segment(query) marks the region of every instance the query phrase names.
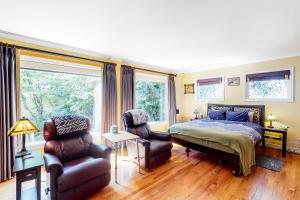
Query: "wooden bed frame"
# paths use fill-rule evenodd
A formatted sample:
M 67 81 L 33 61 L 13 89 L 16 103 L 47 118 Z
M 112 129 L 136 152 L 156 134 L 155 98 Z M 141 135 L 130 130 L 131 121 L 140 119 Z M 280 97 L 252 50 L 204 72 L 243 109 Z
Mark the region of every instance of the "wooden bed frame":
M 182 146 L 186 147 L 186 152 L 188 157 L 189 155 L 190 149 L 191 149 L 206 153 L 222 161 L 228 161 L 234 166 L 234 170 L 233 172 L 234 176 L 239 176 L 241 175 L 241 171 L 239 154 L 237 153 L 230 153 L 219 150 L 218 150 L 197 144 L 183 140 L 178 138 L 172 137 L 172 142 L 173 142 Z M 265 106 L 263 105 L 236 105 L 214 104 L 208 104 L 208 106 L 207 113 L 209 109 L 219 110 L 223 110 L 238 111 L 236 110 L 242 111 L 240 110 L 254 111 L 255 113 L 255 121 L 253 122 L 260 124 L 263 128 L 264 126 L 265 114 Z

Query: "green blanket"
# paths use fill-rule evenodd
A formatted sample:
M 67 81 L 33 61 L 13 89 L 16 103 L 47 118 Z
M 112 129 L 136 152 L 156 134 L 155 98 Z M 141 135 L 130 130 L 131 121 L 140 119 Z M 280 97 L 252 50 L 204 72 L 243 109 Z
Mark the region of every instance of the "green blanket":
M 230 148 L 239 153 L 242 173 L 244 176 L 248 176 L 251 172 L 251 168 L 255 163 L 255 144 L 254 140 L 250 136 L 248 132 L 244 130 L 233 131 L 231 130 L 227 130 L 221 127 L 201 127 L 195 126 L 189 123 L 179 123 L 173 125 L 170 129 L 170 134 L 179 134 L 191 137 L 214 142 L 219 143 Z

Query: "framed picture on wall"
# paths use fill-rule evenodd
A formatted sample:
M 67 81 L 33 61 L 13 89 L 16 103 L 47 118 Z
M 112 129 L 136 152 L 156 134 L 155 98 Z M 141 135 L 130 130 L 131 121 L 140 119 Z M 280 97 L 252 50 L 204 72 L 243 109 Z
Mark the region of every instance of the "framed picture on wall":
M 240 77 L 232 77 L 227 79 L 228 86 L 239 86 L 240 84 Z
M 194 94 L 194 83 L 192 84 L 184 84 L 184 94 Z

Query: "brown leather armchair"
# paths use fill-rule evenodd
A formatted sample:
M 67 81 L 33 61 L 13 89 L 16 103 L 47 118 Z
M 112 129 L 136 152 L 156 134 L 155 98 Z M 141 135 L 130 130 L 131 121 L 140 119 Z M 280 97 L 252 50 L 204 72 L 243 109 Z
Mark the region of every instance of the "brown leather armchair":
M 77 199 L 84 199 L 91 194 L 108 185 L 109 184 L 111 175 L 110 170 L 111 170 L 110 159 L 111 148 L 104 145 L 97 145 L 92 142 L 92 137 L 89 133 L 89 122 L 87 118 L 88 128 L 84 130 L 75 133 L 70 136 L 61 138 L 57 135 L 55 126 L 53 120 L 47 121 L 44 125 L 44 138 L 46 142 L 44 146 L 44 153 L 45 168 L 47 172 L 47 178 L 50 178 L 50 191 L 51 199 L 66 199 L 70 200 Z
M 134 134 L 140 137 L 139 141 L 143 147 L 140 151 L 141 161 L 141 165 L 145 168 L 150 169 L 163 163 L 170 158 L 172 154 L 171 150 L 173 146 L 171 140 L 171 135 L 168 133 L 158 132 L 152 131 L 147 123 L 145 123 L 138 125 L 134 125 L 133 120 L 131 113 L 127 112 L 122 114 L 122 117 L 124 126 L 126 131 Z M 129 156 L 136 159 L 136 145 L 132 143 L 128 142 L 127 147 Z

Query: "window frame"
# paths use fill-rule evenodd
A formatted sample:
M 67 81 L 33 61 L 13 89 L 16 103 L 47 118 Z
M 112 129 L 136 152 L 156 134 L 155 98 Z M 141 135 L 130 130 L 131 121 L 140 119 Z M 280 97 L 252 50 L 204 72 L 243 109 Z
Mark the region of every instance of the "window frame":
M 294 67 L 282 67 L 280 68 L 270 69 L 266 70 L 262 70 L 247 72 L 244 73 L 243 78 L 243 91 L 244 101 L 249 102 L 294 102 L 294 92 L 295 94 L 294 87 L 295 80 L 294 82 Z M 283 99 L 277 98 L 252 98 L 254 99 L 249 98 L 248 94 L 248 90 L 246 76 L 250 74 L 264 73 L 271 72 L 282 71 L 284 70 L 290 70 L 290 81 L 291 81 L 290 85 L 288 89 L 291 94 L 290 98 Z
M 19 96 L 21 96 L 21 70 L 23 69 L 40 71 L 58 73 L 64 73 L 76 75 L 92 76 L 100 78 L 100 84 L 103 84 L 103 68 L 99 66 L 99 67 L 91 65 L 85 64 L 81 64 L 70 61 L 64 61 L 48 58 L 44 58 L 36 56 L 20 55 L 19 61 L 20 61 L 19 71 L 19 75 L 18 75 L 20 83 L 19 84 Z M 102 134 L 98 135 L 99 131 L 101 133 L 101 129 L 102 113 L 100 109 L 99 126 L 99 130 L 92 130 L 90 132 L 94 139 L 100 139 Z M 45 142 L 44 140 L 38 141 L 33 140 L 25 145 L 34 149 L 44 144 Z M 18 97 L 20 101 L 20 116 L 22 112 L 21 97 Z M 101 89 L 100 93 L 101 97 L 103 95 Z M 101 99 L 102 102 L 102 98 Z
M 225 101 L 225 83 L 224 79 L 225 81 L 224 75 L 218 75 L 216 76 L 212 76 L 197 78 L 196 83 L 196 87 L 195 92 L 196 90 L 196 95 L 195 95 L 197 100 L 208 102 L 220 102 Z M 222 90 L 222 97 L 220 98 L 200 98 L 198 93 L 199 87 L 197 83 L 198 80 L 209 79 L 219 78 L 221 77 L 222 79 L 222 84 L 221 82 Z
M 168 77 L 167 77 L 163 75 L 156 75 L 147 73 L 139 72 L 135 72 L 134 93 L 134 100 L 136 103 L 136 81 L 140 80 L 152 82 L 156 80 L 157 82 L 161 82 L 165 83 L 165 101 L 166 109 L 165 107 L 166 118 L 165 120 L 157 121 L 149 121 L 148 124 L 155 124 L 168 122 L 169 117 L 168 106 L 169 108 L 168 93 Z M 136 110 L 136 105 L 134 102 L 134 107 Z

